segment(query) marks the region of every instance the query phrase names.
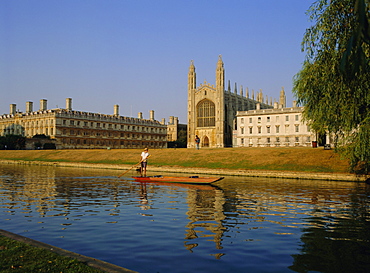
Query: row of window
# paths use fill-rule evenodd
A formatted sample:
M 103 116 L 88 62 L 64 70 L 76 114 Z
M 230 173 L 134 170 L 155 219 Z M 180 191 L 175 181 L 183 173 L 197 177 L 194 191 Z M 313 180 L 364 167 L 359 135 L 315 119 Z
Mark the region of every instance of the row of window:
M 120 146 L 129 147 L 151 147 L 162 148 L 166 145 L 162 144 L 164 143 L 152 142 L 128 141 L 122 141 L 102 140 L 101 140 L 79 139 L 62 139 L 62 141 L 61 141 L 63 145 L 84 145 L 105 146 L 109 146 L 116 147 Z
M 246 134 L 247 131 L 249 134 L 253 134 L 254 132 L 254 128 L 253 126 L 249 126 L 246 130 L 244 127 L 240 127 L 240 133 L 241 135 Z M 266 125 L 265 130 L 263 133 L 267 133 L 268 134 L 272 133 L 272 128 L 271 126 L 267 126 Z M 280 126 L 281 125 L 276 125 L 275 127 L 274 125 L 275 131 L 274 133 L 278 134 L 281 133 Z M 301 125 L 297 124 L 295 124 L 294 127 L 294 132 L 299 133 Z M 290 129 L 289 125 L 285 125 L 284 128 L 285 128 L 285 132 L 283 133 L 290 133 Z M 261 126 L 257 126 L 257 133 L 260 134 L 262 133 L 262 128 L 264 128 Z M 307 127 L 307 132 L 311 131 L 310 130 L 310 128 L 308 125 Z
M 275 140 L 275 144 L 280 142 L 283 141 L 286 143 L 290 143 L 293 139 L 295 143 L 301 143 L 301 141 L 303 142 L 310 143 L 311 141 L 311 137 L 309 136 L 299 138 L 301 137 L 294 137 L 294 139 L 290 137 L 286 137 L 282 139 L 280 137 L 276 137 Z M 265 139 L 259 138 L 257 138 L 257 144 L 261 144 L 266 143 L 271 144 L 272 142 L 272 138 L 269 137 Z M 251 138 L 247 139 L 241 138 L 241 144 L 253 144 L 253 139 Z
M 267 117 L 256 117 L 258 123 L 262 123 L 263 118 L 265 118 L 267 119 L 263 122 L 271 122 L 272 120 L 273 119 L 269 116 L 265 116 Z M 294 121 L 299 121 L 299 115 L 295 115 L 294 117 Z M 280 120 L 280 116 L 275 116 L 275 122 L 279 122 Z M 290 116 L 288 115 L 285 116 L 285 121 L 289 121 L 290 120 Z M 245 120 L 244 118 L 240 118 L 241 125 L 242 124 L 244 124 Z M 249 117 L 249 123 L 253 123 L 253 117 Z
M 107 129 L 105 128 L 112 129 L 121 130 L 134 131 L 138 131 L 154 133 L 162 133 L 164 129 L 165 128 L 155 128 L 144 126 L 126 125 L 120 124 L 122 125 L 107 123 L 93 122 L 70 120 L 62 120 L 62 125 L 68 126 L 66 125 L 75 126 L 81 126 L 93 128 L 100 128 Z
M 106 137 L 113 137 L 117 138 L 119 137 L 123 138 L 144 139 L 152 139 L 152 140 L 156 139 L 165 141 L 166 136 L 162 136 L 145 134 L 124 133 L 101 132 L 99 130 L 98 132 L 92 131 L 91 132 L 87 131 L 83 131 L 70 129 L 71 130 L 63 129 L 62 131 L 62 135 L 69 135 L 73 136 L 77 135 L 84 136 L 89 137 L 87 136 Z
M 45 127 L 47 128 L 31 129 L 29 129 L 25 132 L 27 132 L 27 136 L 32 136 L 38 134 L 43 134 L 53 136 L 54 134 L 54 128 L 52 127 L 53 128 L 49 128 Z

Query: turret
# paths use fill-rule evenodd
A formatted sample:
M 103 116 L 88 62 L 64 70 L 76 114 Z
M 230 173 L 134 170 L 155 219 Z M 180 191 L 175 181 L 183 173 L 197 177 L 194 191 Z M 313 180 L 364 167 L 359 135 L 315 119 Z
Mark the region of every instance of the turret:
M 66 110 L 67 110 L 71 111 L 72 109 L 72 98 L 66 98 Z
M 215 102 L 215 106 L 217 110 L 215 118 L 216 118 L 216 138 L 215 142 L 222 147 L 224 147 L 225 141 L 225 125 L 223 120 L 225 116 L 225 76 L 224 63 L 223 63 L 221 55 L 219 55 L 219 56 L 216 68 L 216 87 L 217 97 Z
M 216 88 L 219 92 L 220 91 L 224 92 L 225 88 L 224 88 L 225 83 L 224 74 L 225 73 L 224 68 L 224 64 L 222 60 L 222 56 L 220 54 L 219 57 L 217 64 L 216 73 Z
M 196 89 L 196 75 L 195 68 L 193 60 L 191 60 L 191 63 L 189 68 L 188 77 L 188 91 Z
M 47 100 L 45 99 L 41 99 L 40 102 L 40 111 L 44 111 L 47 110 Z
M 15 115 L 16 113 L 16 104 L 10 104 L 10 115 Z
M 286 98 L 284 88 L 283 86 L 282 89 L 280 92 L 280 96 L 279 103 L 281 108 L 286 108 Z
M 27 102 L 26 103 L 26 113 L 29 113 L 33 112 L 33 102 L 29 101 Z
M 114 105 L 114 116 L 119 116 L 119 105 L 115 104 L 117 105 Z

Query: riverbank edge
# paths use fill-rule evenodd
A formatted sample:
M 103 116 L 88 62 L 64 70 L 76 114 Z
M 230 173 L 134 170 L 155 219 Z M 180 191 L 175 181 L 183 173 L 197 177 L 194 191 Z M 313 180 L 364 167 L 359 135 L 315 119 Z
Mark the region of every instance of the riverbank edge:
M 156 166 L 150 165 L 148 167 L 148 171 L 153 172 L 185 173 L 191 174 L 235 176 L 255 177 L 276 178 L 298 179 L 315 180 L 342 181 L 364 182 L 367 177 L 348 173 L 324 173 L 284 171 L 256 170 L 244 170 L 240 169 L 236 170 L 225 169 L 191 168 L 175 166 Z M 90 168 L 120 170 L 127 170 L 133 167 L 131 165 L 117 164 L 90 163 L 70 162 L 54 162 L 36 161 L 14 160 L 0 160 L 0 164 L 9 164 L 32 165 L 50 166 L 59 167 L 88 168 Z
M 45 249 L 52 252 L 62 256 L 71 258 L 79 261 L 84 263 L 88 266 L 98 269 L 104 272 L 115 273 L 137 273 L 137 272 L 106 262 L 90 257 L 79 254 L 48 244 L 20 235 L 4 230 L 0 229 L 0 235 L 4 236 L 10 239 L 33 246 L 39 248 Z

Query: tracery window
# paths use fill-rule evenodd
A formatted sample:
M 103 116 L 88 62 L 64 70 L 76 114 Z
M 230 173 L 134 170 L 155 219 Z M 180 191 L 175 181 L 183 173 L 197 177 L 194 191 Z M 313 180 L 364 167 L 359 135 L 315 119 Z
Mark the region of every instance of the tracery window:
M 200 102 L 197 107 L 197 126 L 200 127 L 206 127 L 215 126 L 215 105 L 212 101 L 205 99 Z

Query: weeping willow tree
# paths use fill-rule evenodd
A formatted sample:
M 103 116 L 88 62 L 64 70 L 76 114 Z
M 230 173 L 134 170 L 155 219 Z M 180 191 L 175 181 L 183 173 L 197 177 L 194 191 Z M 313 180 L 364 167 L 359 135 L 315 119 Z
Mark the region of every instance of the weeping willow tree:
M 310 123 L 312 128 L 318 132 L 326 131 L 333 137 L 336 150 L 351 160 L 351 171 L 356 173 L 369 174 L 370 170 L 370 57 L 369 0 L 319 0 L 314 3 L 307 12 L 313 24 L 305 33 L 302 44 L 302 50 L 306 52 L 306 58 L 301 71 L 294 77 L 294 92 L 299 104 L 304 106 L 304 118 Z

